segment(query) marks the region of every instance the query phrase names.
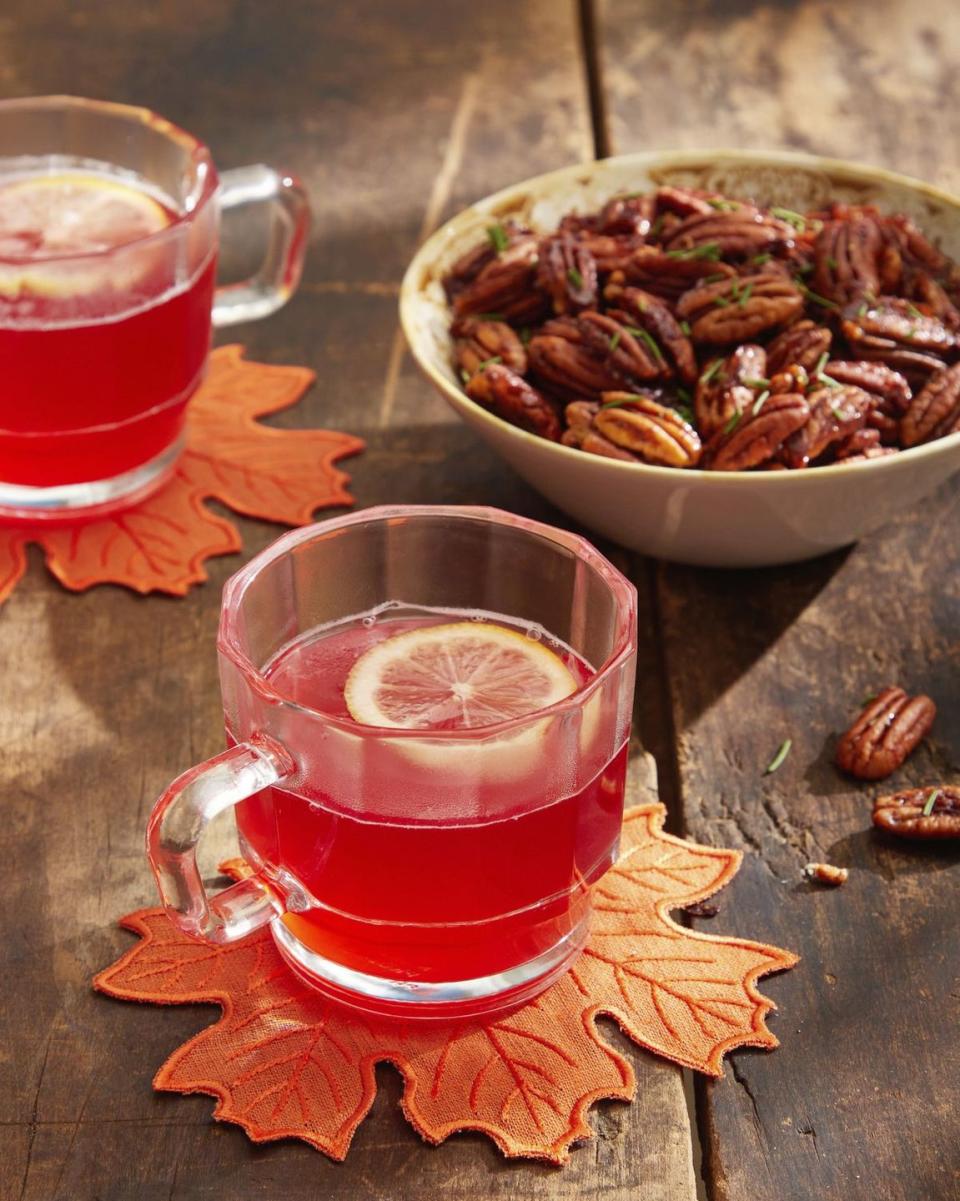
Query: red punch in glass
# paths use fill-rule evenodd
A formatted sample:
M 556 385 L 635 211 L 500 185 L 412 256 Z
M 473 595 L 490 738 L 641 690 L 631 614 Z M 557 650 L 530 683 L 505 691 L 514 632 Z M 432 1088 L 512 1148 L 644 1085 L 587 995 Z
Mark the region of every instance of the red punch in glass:
M 433 1016 L 476 1014 L 520 1002 L 545 987 L 575 958 L 588 935 L 592 887 L 615 860 L 621 823 L 636 651 L 635 589 L 589 543 L 571 534 L 491 509 L 400 507 L 368 510 L 287 534 L 232 578 L 225 589 L 218 643 L 228 751 L 179 777 L 156 804 L 148 828 L 148 852 L 168 914 L 186 933 L 215 943 L 234 940 L 269 922 L 278 948 L 296 972 L 325 994 L 372 1012 Z M 206 894 L 195 852 L 208 821 L 233 806 L 242 852 L 256 874 L 215 895 Z
M 285 302 L 299 280 L 309 222 L 305 193 L 296 181 L 262 165 L 218 174 L 205 145 L 147 110 L 68 97 L 0 101 L 0 521 L 71 519 L 126 504 L 158 486 L 174 467 L 181 445 L 187 402 L 203 377 L 212 326 L 266 316 Z M 264 205 L 269 218 L 268 249 L 258 273 L 241 284 L 215 289 L 220 210 L 248 204 Z

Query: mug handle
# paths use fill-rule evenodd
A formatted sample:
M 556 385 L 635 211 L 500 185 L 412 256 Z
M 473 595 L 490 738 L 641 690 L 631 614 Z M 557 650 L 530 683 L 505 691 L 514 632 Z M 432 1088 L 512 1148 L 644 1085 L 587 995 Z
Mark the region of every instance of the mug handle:
M 270 224 L 265 255 L 257 272 L 246 280 L 218 287 L 215 294 L 212 317 L 214 326 L 220 327 L 267 317 L 288 301 L 300 281 L 310 223 L 309 205 L 306 192 L 299 180 L 263 164 L 257 164 L 221 172 L 219 202 L 222 211 L 248 204 L 270 204 Z
M 197 867 L 196 850 L 206 827 L 216 815 L 283 779 L 294 769 L 284 749 L 275 743 L 262 737 L 254 741 L 239 744 L 180 775 L 159 798 L 149 820 L 147 830 L 147 852 L 164 905 L 171 920 L 187 934 L 217 944 L 235 941 L 263 925 L 283 910 L 282 900 L 261 877 L 253 876 L 240 880 L 214 896 L 208 895 Z

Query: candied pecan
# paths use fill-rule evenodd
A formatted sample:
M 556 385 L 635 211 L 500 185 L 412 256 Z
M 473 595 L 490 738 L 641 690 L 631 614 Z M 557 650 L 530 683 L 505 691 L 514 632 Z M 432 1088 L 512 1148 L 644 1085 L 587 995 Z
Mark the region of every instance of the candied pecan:
M 939 275 L 947 268 L 948 262 L 944 254 L 925 237 L 911 219 L 903 214 L 892 214 L 884 219 L 883 224 L 885 235 L 898 246 L 902 257 L 908 266 Z
M 960 312 L 954 304 L 942 285 L 925 271 L 917 271 L 910 282 L 910 298 L 919 302 L 929 314 L 941 321 L 952 331 L 960 330 Z
M 803 311 L 803 296 L 793 284 L 784 278 L 769 274 L 757 274 L 695 287 L 680 297 L 676 307 L 678 316 L 689 321 L 694 341 L 718 346 L 751 339 L 763 332 L 786 324 Z
M 836 303 L 844 304 L 858 296 L 879 294 L 881 279 L 881 260 L 884 254 L 884 239 L 880 224 L 875 216 L 861 211 L 852 211 L 846 219 L 826 221 L 816 238 L 814 249 L 814 267 L 812 286 L 817 293 Z
M 581 440 L 591 428 L 593 419 L 600 410 L 600 402 L 586 401 L 581 400 L 572 402 L 566 405 L 564 411 L 564 416 L 567 426 L 564 437 L 569 434 Z
M 674 229 L 664 243 L 666 254 L 676 257 L 692 257 L 710 251 L 712 258 L 747 258 L 785 249 L 793 244 L 794 229 L 784 222 L 764 214 L 752 206 L 745 205 L 731 211 L 712 211 L 706 214 L 698 213 L 688 217 Z
M 561 437 L 561 442 L 593 454 L 624 461 L 637 462 L 642 461 L 629 451 L 616 445 L 592 427 L 592 419 L 601 406 L 592 402 L 572 402 L 566 409 L 568 428 Z M 588 414 L 585 409 L 592 409 L 594 413 Z M 584 409 L 578 409 L 582 405 Z
M 849 874 L 849 869 L 826 863 L 807 863 L 804 869 L 804 873 L 807 878 L 832 887 L 842 886 L 847 881 Z
M 630 262 L 634 254 L 642 244 L 642 239 L 633 235 L 617 235 L 589 232 L 580 236 L 580 241 L 593 257 L 598 271 L 602 276 L 618 270 L 624 270 Z
M 479 313 L 496 314 L 499 318 L 522 322 L 536 320 L 545 310 L 545 297 L 535 288 L 535 276 L 538 259 L 537 241 L 533 238 L 522 238 L 487 263 L 470 283 L 455 296 L 452 307 L 456 318 Z
M 648 398 L 627 393 L 610 392 L 603 395 L 604 406 L 594 419 L 594 429 L 618 446 L 631 451 L 645 462 L 674 467 L 692 467 L 699 461 L 702 444 L 696 432 L 675 410 Z
M 655 198 L 650 195 L 623 194 L 613 196 L 598 213 L 596 229 L 603 235 L 633 235 L 637 237 L 644 237 L 649 233 L 656 205 Z
M 806 319 L 795 323 L 774 338 L 767 349 L 769 372 L 774 375 L 793 365 L 801 365 L 808 373 L 812 373 L 824 354 L 829 352 L 833 334 L 829 328 L 815 324 L 812 320 Z
M 861 428 L 872 405 L 870 397 L 859 388 L 846 386 L 838 387 L 827 386 L 816 390 L 806 397 L 811 412 L 808 421 L 785 441 L 781 454 L 782 460 L 791 468 L 804 468 L 820 457 L 829 446 L 842 441 Z
M 880 448 L 881 433 L 876 427 L 864 426 L 850 434 L 837 444 L 835 454 L 835 461 L 841 461 L 867 457 L 867 452 L 873 451 Z
M 462 376 L 469 380 L 481 367 L 491 362 L 501 362 L 522 376 L 527 370 L 527 356 L 520 338 L 507 323 L 496 321 L 484 321 L 469 316 L 455 322 L 452 329 L 456 362 Z
M 655 193 L 656 209 L 658 213 L 669 212 L 685 217 L 696 213 L 705 214 L 717 211 L 716 203 L 736 203 L 727 201 L 717 193 L 700 190 L 669 186 L 660 186 Z
M 900 418 L 909 406 L 912 395 L 910 385 L 904 376 L 885 364 L 877 361 L 855 361 L 831 360 L 825 366 L 824 373 L 828 378 L 845 385 L 857 386 L 873 398 L 874 402 L 867 415 L 867 424 L 876 430 L 884 444 L 893 445 L 899 443 L 900 427 Z
M 960 430 L 960 363 L 956 363 L 933 376 L 913 399 L 901 422 L 900 431 L 902 444 L 907 448 Z
M 866 704 L 858 718 L 839 740 L 836 751 L 836 764 L 844 771 L 860 779 L 875 780 L 885 778 L 900 766 L 931 728 L 937 708 L 929 697 L 921 695 L 911 698 L 903 689 L 896 686 L 888 686 Z
M 617 389 L 621 384 L 621 379 L 583 343 L 579 343 L 564 336 L 536 334 L 529 343 L 527 349 L 529 367 L 534 376 L 561 395 L 570 398 L 596 396 L 602 392 Z
M 698 380 L 694 402 L 694 409 L 698 430 L 705 440 L 724 427 L 733 417 L 755 403 L 766 384 L 765 380 L 767 357 L 766 352 L 761 346 L 749 344 L 738 346 L 722 364 L 707 368 Z
M 736 277 L 736 271 L 731 265 L 702 258 L 679 258 L 670 256 L 652 246 L 641 246 L 631 256 L 624 266 L 625 277 L 631 283 L 639 285 L 649 292 L 668 300 L 675 300 L 700 281 L 714 281 Z
M 562 426 L 558 415 L 551 403 L 526 381 L 509 368 L 500 364 L 491 364 L 473 376 L 466 387 L 467 395 L 497 416 L 529 432 L 554 441 L 559 439 Z
M 877 798 L 874 802 L 872 819 L 875 826 L 889 833 L 903 837 L 923 839 L 960 838 L 960 788 L 944 785 L 924 788 L 906 789 L 890 795 Z
M 895 297 L 883 297 L 873 305 L 863 302 L 854 310 L 852 305 L 843 316 L 842 331 L 852 350 L 859 358 L 882 361 L 905 376 L 910 384 L 923 382 L 932 374 L 942 368 L 945 356 L 956 348 L 957 341 L 952 332 L 937 318 L 924 316 L 908 301 Z
M 634 323 L 633 328 L 643 330 L 657 348 L 660 356 L 670 364 L 671 374 L 675 373 L 684 384 L 691 385 L 696 381 L 698 375 L 697 364 L 692 344 L 666 304 L 660 297 L 640 289 L 610 284 L 605 291 L 605 298 L 617 304 L 619 310 L 625 310 L 625 316 Z
M 626 380 L 648 381 L 670 377 L 671 370 L 666 358 L 656 341 L 643 330 L 631 325 L 627 315 L 619 312 L 605 314 L 586 312 L 580 315 L 579 323 L 583 336 L 583 341 L 597 356 L 602 358 L 606 368 L 615 377 Z
M 810 375 L 802 365 L 794 364 L 787 368 L 771 376 L 769 383 L 769 389 L 772 394 L 791 393 L 799 392 L 804 394 L 810 385 Z
M 806 423 L 811 412 L 803 395 L 786 393 L 768 397 L 761 406 L 757 402 L 715 434 L 705 448 L 706 466 L 719 471 L 746 470 L 761 465 L 774 457 L 787 438 Z
M 456 295 L 475 279 L 482 269 L 494 260 L 500 252 L 492 234 L 487 239 L 473 247 L 458 258 L 444 277 L 443 284 L 448 299 L 452 302 Z M 531 230 L 509 219 L 499 227 L 499 239 L 506 237 L 507 247 L 523 240 L 535 241 Z
M 558 315 L 596 306 L 598 293 L 597 263 L 585 243 L 565 232 L 545 239 L 541 243 L 536 279 L 538 286 L 550 296 L 554 310 Z

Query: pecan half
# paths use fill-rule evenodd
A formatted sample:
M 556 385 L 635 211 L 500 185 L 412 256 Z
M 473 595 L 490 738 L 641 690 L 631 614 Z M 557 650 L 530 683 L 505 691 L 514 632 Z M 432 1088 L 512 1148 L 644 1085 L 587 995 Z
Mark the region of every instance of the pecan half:
M 881 263 L 885 250 L 885 241 L 880 224 L 876 217 L 862 211 L 852 210 L 846 219 L 826 221 L 818 234 L 814 246 L 814 270 L 811 287 L 819 294 L 836 303 L 844 304 L 857 297 L 865 295 L 878 295 L 881 287 Z
M 529 367 L 534 376 L 559 395 L 571 398 L 596 396 L 605 391 L 616 389 L 621 386 L 622 379 L 617 375 L 581 341 L 575 341 L 565 336 L 538 334 L 531 339 L 527 348 Z
M 747 343 L 739 347 L 719 366 L 708 367 L 698 380 L 694 402 L 694 410 L 698 429 L 702 437 L 707 439 L 727 425 L 736 414 L 742 412 L 756 402 L 764 387 L 767 363 L 767 352 L 760 346 Z
M 863 457 L 867 457 L 867 452 L 873 451 L 880 448 L 881 435 L 879 430 L 872 427 L 866 426 L 856 430 L 837 444 L 835 455 L 836 462 Z
M 700 438 L 692 426 L 684 421 L 675 410 L 650 399 L 629 394 L 612 392 L 603 394 L 604 406 L 593 420 L 595 429 L 614 444 L 630 451 L 647 463 L 676 467 L 692 467 L 698 462 L 701 452 Z
M 635 253 L 642 245 L 642 239 L 632 235 L 618 235 L 589 232 L 580 236 L 582 243 L 594 258 L 598 272 L 602 275 L 607 275 L 615 271 L 626 269 Z
M 808 373 L 812 373 L 824 354 L 829 352 L 833 334 L 829 328 L 817 325 L 811 320 L 801 320 L 788 328 L 772 340 L 767 350 L 769 371 L 772 376 L 794 365 L 802 366 Z
M 680 297 L 676 309 L 678 316 L 690 323 L 693 340 L 714 345 L 723 345 L 750 340 L 765 331 L 787 324 L 803 311 L 803 295 L 789 280 L 777 275 L 757 274 L 695 287 Z
M 509 368 L 500 364 L 491 364 L 472 377 L 466 387 L 467 396 L 508 422 L 541 437 L 555 441 L 559 440 L 562 428 L 559 416 L 551 403 L 526 381 Z
M 955 363 L 932 377 L 914 398 L 901 422 L 900 430 L 903 446 L 910 447 L 960 430 L 960 363 Z
M 769 396 L 760 408 L 756 403 L 742 414 L 713 436 L 705 449 L 706 464 L 715 470 L 726 471 L 747 470 L 765 463 L 774 457 L 787 438 L 806 423 L 810 415 L 810 409 L 803 395 L 787 393 Z
M 683 384 L 691 385 L 697 380 L 698 372 L 693 346 L 667 305 L 660 297 L 640 289 L 612 284 L 605 291 L 605 298 L 617 304 L 641 335 L 646 334 L 645 341 L 650 340 L 661 358 L 670 365 L 669 375 L 676 374 Z
M 443 286 L 450 301 L 479 275 L 481 271 L 498 256 L 498 250 L 491 236 L 458 257 L 443 279 Z M 531 230 L 509 219 L 501 225 L 502 234 L 506 236 L 508 246 L 524 241 L 536 242 Z
M 857 719 L 839 740 L 836 751 L 836 764 L 844 771 L 860 779 L 875 780 L 884 778 L 900 767 L 930 729 L 936 713 L 936 707 L 929 697 L 921 695 L 911 698 L 903 689 L 896 686 L 887 686 L 867 704 Z
M 714 281 L 736 277 L 736 271 L 731 265 L 706 259 L 672 257 L 652 246 L 642 246 L 634 252 L 624 266 L 624 273 L 627 281 L 665 299 L 674 301 L 699 282 L 707 280 Z
M 496 321 L 482 321 L 477 318 L 469 317 L 455 322 L 453 327 L 455 358 L 462 377 L 469 379 L 483 366 L 492 362 L 501 362 L 522 376 L 527 370 L 527 357 L 523 344 L 514 330 L 507 323 Z
M 620 312 L 604 314 L 586 311 L 579 318 L 584 344 L 602 359 L 613 377 L 628 381 L 632 379 L 647 381 L 669 378 L 672 373 L 669 363 L 659 345 L 646 331 L 631 324 L 628 315 Z
M 453 301 L 454 317 L 460 317 L 480 313 L 497 314 L 499 318 L 522 322 L 530 322 L 541 316 L 546 306 L 544 295 L 535 288 L 535 276 L 538 259 L 537 239 L 524 237 L 512 244 L 485 265 L 471 282 L 458 292 Z
M 541 244 L 536 276 L 537 285 L 550 295 L 554 312 L 558 314 L 573 313 L 596 305 L 598 294 L 598 278 L 596 261 L 586 244 L 566 232 L 544 239 Z
M 922 314 L 910 301 L 895 297 L 883 297 L 874 304 L 862 303 L 845 311 L 841 329 L 852 350 L 859 358 L 882 361 L 905 376 L 910 383 L 922 382 L 944 366 L 945 357 L 957 346 L 957 339 L 940 319 Z
M 873 824 L 886 832 L 902 837 L 923 839 L 960 838 L 960 788 L 945 786 L 909 789 L 875 799 L 873 807 Z
M 960 326 L 960 313 L 942 285 L 925 271 L 918 271 L 911 280 L 910 289 L 911 298 L 921 303 L 930 314 L 940 320 L 952 331 L 957 331 Z
M 870 397 L 858 387 L 826 387 L 815 390 L 806 398 L 811 412 L 808 421 L 785 441 L 781 457 L 789 468 L 804 468 L 819 458 L 829 446 L 842 441 L 861 428 L 872 405 Z
M 655 198 L 650 194 L 641 196 L 629 195 L 616 195 L 606 202 L 597 217 L 597 228 L 600 233 L 608 235 L 632 235 L 636 237 L 644 237 L 649 233 L 656 208 Z
M 725 203 L 725 199 L 716 193 L 697 189 L 669 186 L 660 186 L 655 193 L 656 209 L 657 213 L 670 212 L 684 217 L 693 214 L 707 214 L 717 211 L 715 207 L 716 203 Z
M 881 362 L 832 360 L 824 367 L 824 375 L 840 384 L 859 387 L 874 399 L 867 416 L 867 424 L 877 430 L 884 445 L 895 445 L 899 442 L 900 428 L 900 419 L 909 407 L 912 393 L 909 383 L 903 375 Z
M 577 447 L 590 453 L 623 461 L 639 462 L 638 457 L 627 450 L 616 445 L 593 428 L 593 420 L 601 406 L 595 402 L 576 401 L 566 406 L 565 415 L 568 427 L 560 439 L 565 445 Z
M 764 214 L 753 206 L 742 205 L 736 209 L 693 214 L 674 229 L 664 244 L 667 253 L 673 256 L 686 256 L 689 252 L 713 250 L 713 258 L 747 258 L 759 254 L 785 250 L 793 244 L 794 229 L 786 223 Z

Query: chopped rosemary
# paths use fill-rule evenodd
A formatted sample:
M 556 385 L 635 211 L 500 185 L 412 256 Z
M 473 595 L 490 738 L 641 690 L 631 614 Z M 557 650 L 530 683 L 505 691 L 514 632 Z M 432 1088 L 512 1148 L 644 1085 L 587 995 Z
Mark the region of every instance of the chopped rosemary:
M 847 420 L 847 416 L 835 406 L 831 404 L 831 411 L 837 422 L 842 424 Z
M 659 235 L 662 229 L 664 222 L 664 214 L 660 214 L 655 219 L 650 229 L 649 234 L 650 237 L 656 239 Z
M 754 416 L 758 415 L 766 401 L 771 394 L 769 390 L 764 390 L 758 397 L 752 408 L 752 415 Z
M 494 355 L 484 360 L 479 363 L 477 369 L 477 373 L 481 372 L 489 365 L 502 363 L 502 356 L 498 355 Z
M 829 360 L 829 353 L 825 351 L 820 355 L 813 372 L 814 376 L 819 376 Z
M 723 435 L 731 434 L 738 424 L 742 416 L 742 411 L 736 411 L 723 427 Z
M 528 345 L 532 336 L 531 328 L 526 326 L 521 329 L 519 334 L 522 345 Z
M 759 377 L 761 378 L 746 378 L 741 382 L 746 386 L 754 390 L 768 388 L 771 383 L 770 379 Z
M 713 361 L 700 376 L 700 382 L 704 384 L 710 383 L 720 370 L 723 364 L 723 359 L 719 358 Z
M 465 368 L 461 368 L 460 372 L 460 376 L 462 381 L 465 385 L 469 383 L 472 378 L 469 372 Z
M 721 254 L 719 243 L 713 241 L 686 249 L 666 251 L 667 257 L 679 260 L 700 260 L 719 261 Z
M 835 257 L 831 256 L 827 256 L 825 261 L 828 267 L 832 270 L 836 270 L 838 266 L 838 263 Z
M 858 307 L 856 311 L 856 316 L 861 319 L 868 311 L 869 306 L 865 300 Z
M 663 356 L 658 345 L 652 336 L 645 330 L 638 327 L 630 326 L 626 328 L 633 336 L 639 338 L 645 343 L 656 358 L 662 361 Z
M 570 267 L 567 271 L 567 279 L 576 289 L 582 289 L 584 285 L 584 280 L 580 271 L 575 267 Z
M 600 408 L 607 409 L 621 407 L 647 398 L 637 394 L 627 394 L 619 399 L 612 401 L 603 402 Z
M 501 224 L 497 223 L 488 227 L 486 231 L 490 242 L 498 254 L 506 250 L 509 245 L 509 236 L 504 228 Z
M 622 337 L 622 330 L 617 330 L 610 338 L 609 343 L 610 351 L 612 352 L 616 350 Z
M 691 329 L 690 324 L 685 320 L 679 321 L 679 327 L 681 331 L 685 336 L 689 337 L 691 333 Z
M 916 319 L 922 319 L 923 315 L 919 309 L 907 300 L 906 307 L 910 315 Z
M 485 312 L 475 314 L 476 319 L 482 321 L 495 321 L 502 322 L 506 320 L 505 314 L 497 312 Z
M 772 215 L 789 224 L 800 232 L 805 231 L 807 223 L 803 215 L 791 209 L 776 206 L 769 209 Z
M 941 789 L 937 788 L 932 790 L 926 799 L 922 812 L 924 818 L 932 814 L 935 804 L 941 793 Z
M 708 198 L 707 202 L 710 206 L 719 211 L 738 211 L 740 207 L 739 203 L 734 201 L 722 198 Z
M 787 738 L 780 746 L 771 762 L 764 771 L 764 775 L 772 774 L 780 768 L 789 754 L 792 747 L 792 738 Z
M 769 252 L 764 252 L 754 256 L 750 261 L 751 265 L 762 266 L 769 262 L 772 256 Z
M 695 428 L 695 419 L 691 408 L 687 404 L 678 403 L 674 405 L 675 411 L 685 423 Z
M 676 389 L 676 393 L 680 401 L 688 405 L 692 399 L 691 392 L 685 387 L 679 385 Z
M 806 286 L 801 279 L 795 279 L 796 285 L 806 298 L 823 307 L 831 309 L 836 309 L 839 307 L 835 302 L 823 297 Z
M 739 297 L 738 300 L 739 307 L 743 308 L 747 304 L 753 289 L 753 282 L 747 283 Z
M 813 263 L 808 262 L 802 264 L 797 267 L 797 273 L 801 276 L 806 276 L 813 272 L 814 268 Z
M 727 276 L 721 273 L 716 273 L 705 276 L 700 280 L 704 284 L 710 284 L 722 281 L 728 278 Z

